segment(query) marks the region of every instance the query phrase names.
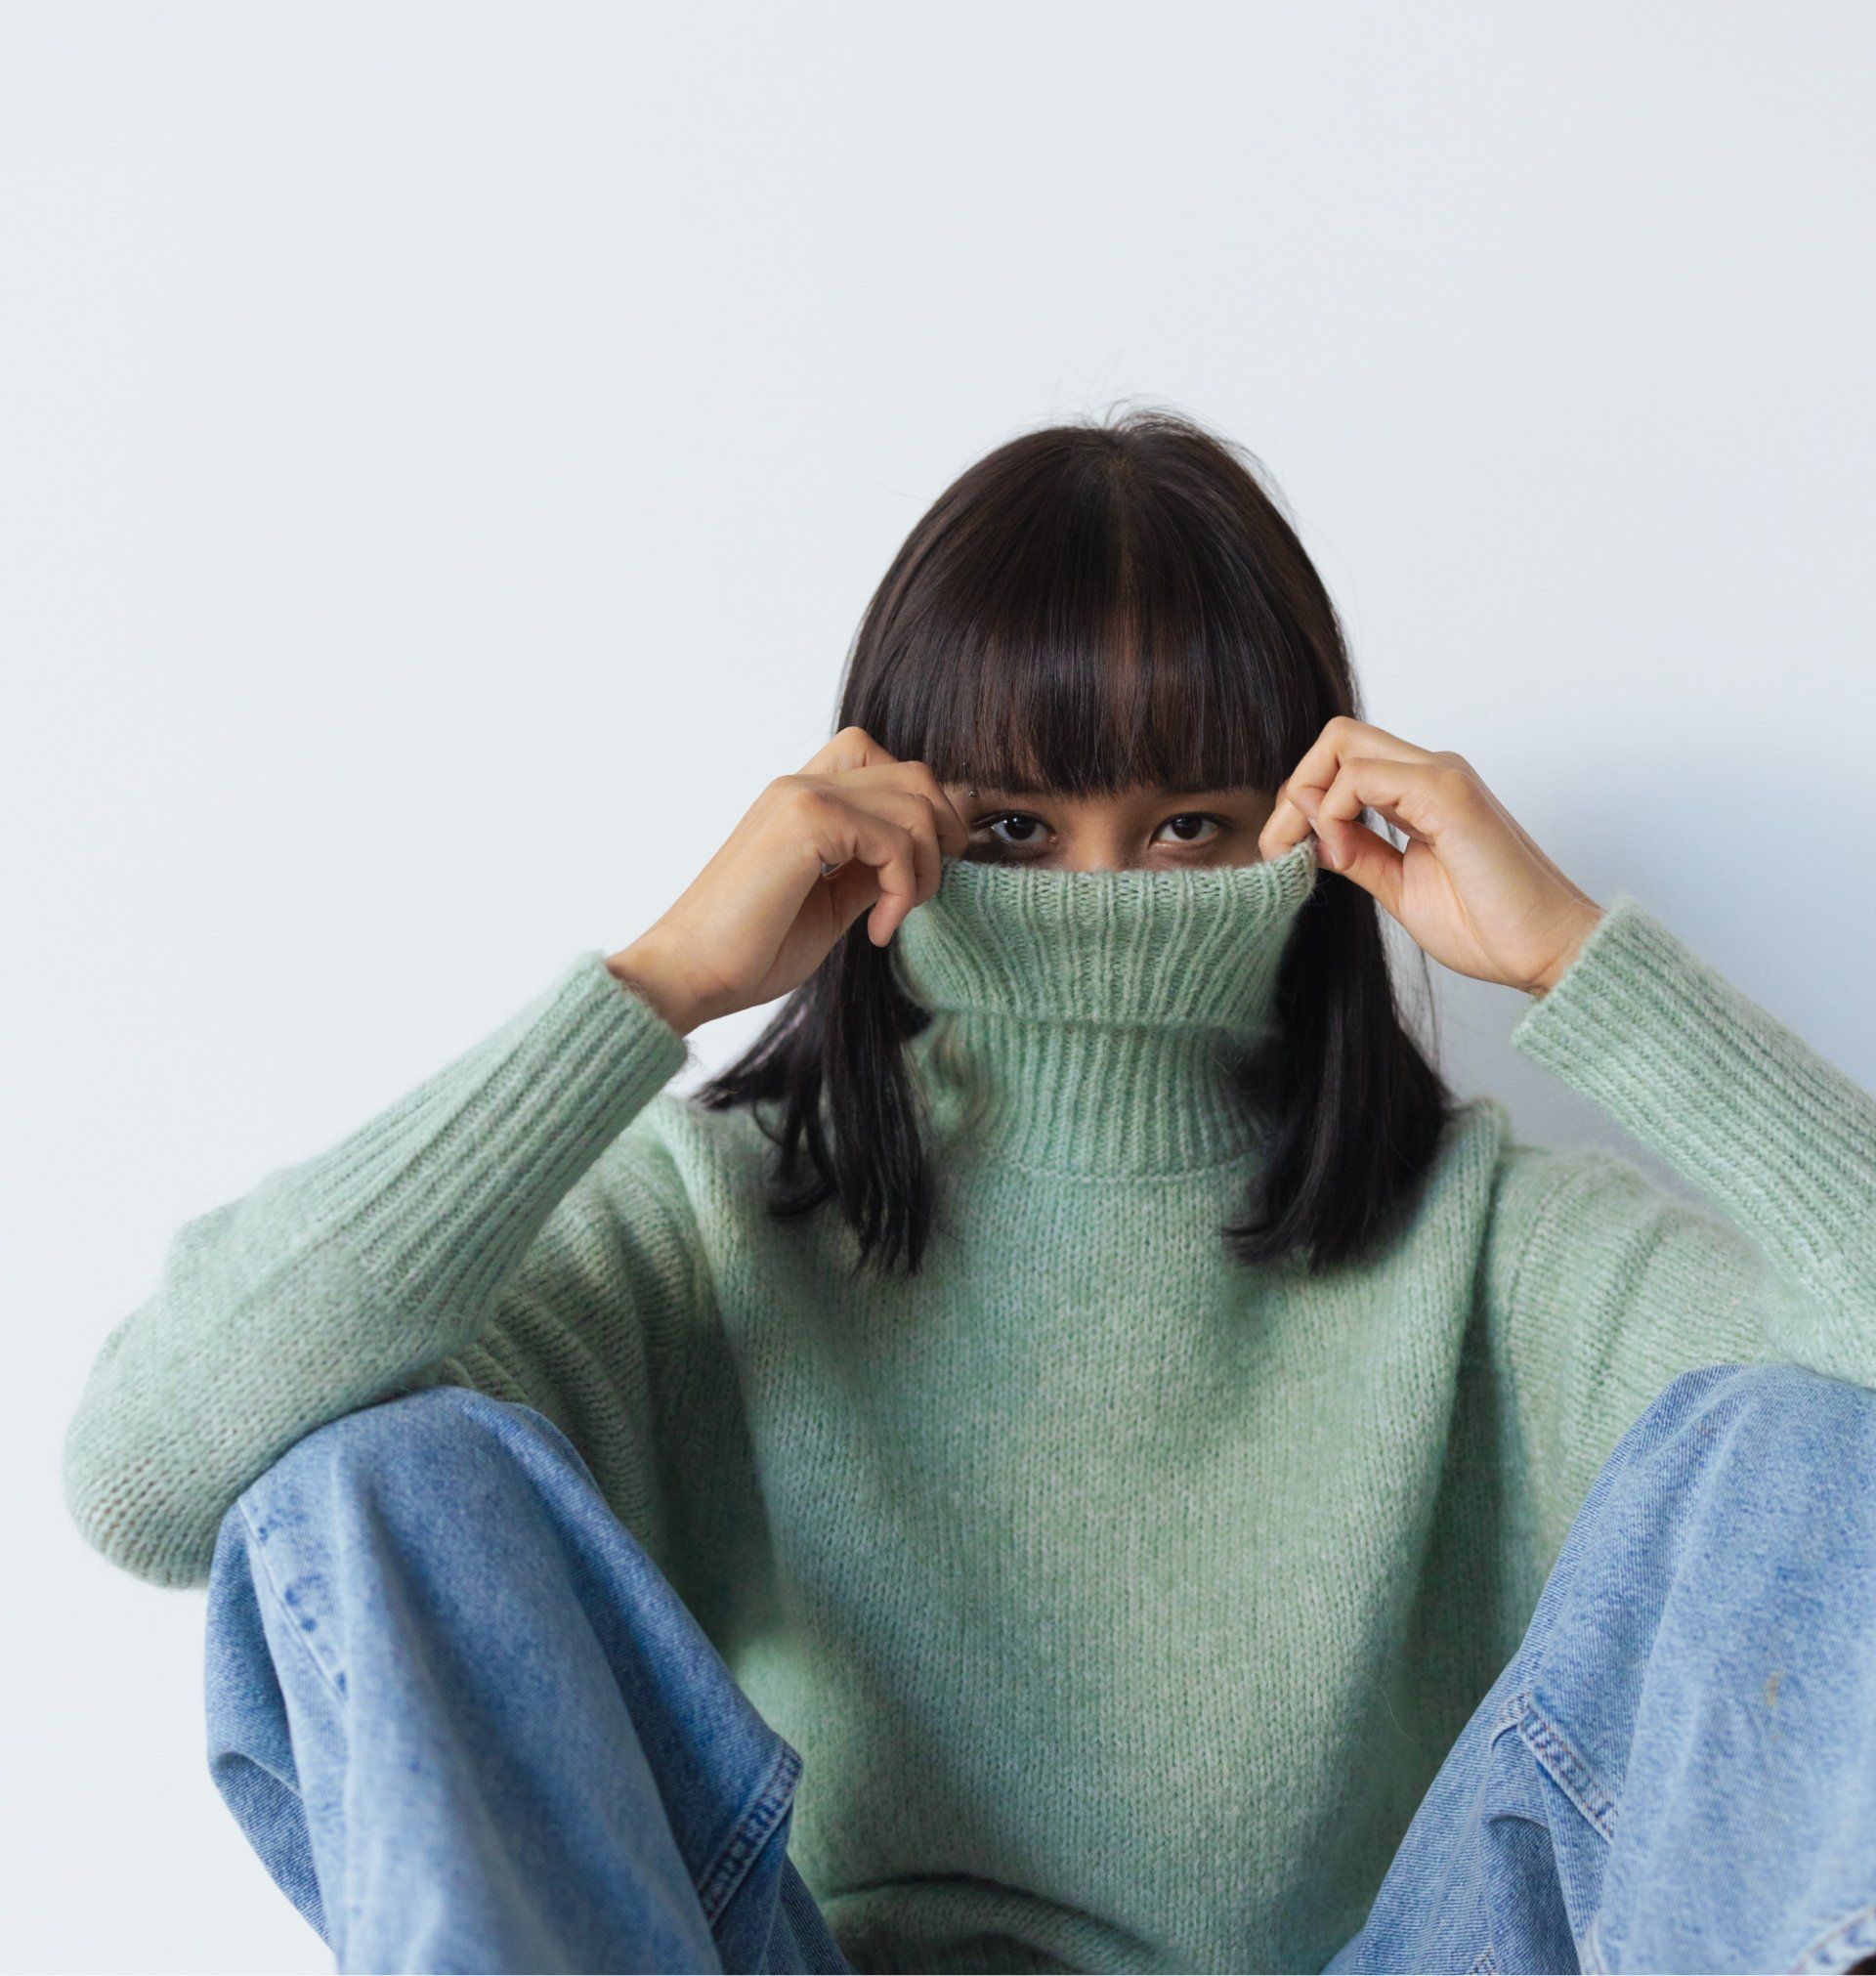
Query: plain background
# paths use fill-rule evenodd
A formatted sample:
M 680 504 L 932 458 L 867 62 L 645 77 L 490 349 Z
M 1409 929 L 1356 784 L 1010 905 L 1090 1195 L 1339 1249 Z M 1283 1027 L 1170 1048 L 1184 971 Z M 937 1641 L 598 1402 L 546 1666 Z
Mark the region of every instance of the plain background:
M 1874 1084 L 1871 685 L 1876 10 L 1857 5 L 1434 5 L 405 6 L 8 6 L 0 15 L 0 636 L 7 652 L 7 1253 L 4 1960 L 17 1969 L 319 1970 L 331 1961 L 251 1857 L 206 1778 L 199 1710 L 201 1595 L 149 1589 L 92 1556 L 64 1519 L 59 1442 L 104 1334 L 148 1296 L 175 1226 L 332 1141 L 505 1018 L 584 949 L 620 947 L 673 898 L 765 783 L 826 738 L 839 667 L 865 599 L 915 517 L 967 461 L 1017 431 L 1130 399 L 1179 407 L 1249 446 L 1270 471 L 1343 611 L 1373 720 L 1426 746 L 1461 750 L 1555 859 L 1597 898 L 1631 890 L 1738 984 L 1864 1084 Z M 1606 1125 L 1505 1047 L 1523 998 L 1435 971 L 1448 1069 L 1462 1089 L 1498 1091 L 1533 1137 L 1616 1142 Z M 699 1032 L 700 1058 L 724 1062 L 759 1015 Z

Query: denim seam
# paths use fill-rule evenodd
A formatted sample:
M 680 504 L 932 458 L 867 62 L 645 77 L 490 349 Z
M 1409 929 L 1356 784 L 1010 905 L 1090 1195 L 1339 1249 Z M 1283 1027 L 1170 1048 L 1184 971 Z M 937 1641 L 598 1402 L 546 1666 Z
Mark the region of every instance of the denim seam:
M 1534 1696 L 1528 1690 L 1517 1698 L 1519 1710 L 1519 1735 L 1538 1761 L 1603 1839 L 1613 1845 L 1617 1811 L 1616 1801 L 1588 1763 L 1539 1708 Z
M 305 1655 L 336 1701 L 343 1705 L 346 1699 L 344 1690 L 313 1648 L 284 1592 L 266 1553 L 265 1540 L 246 1501 L 239 1501 L 237 1507 L 255 1541 L 249 1548 L 250 1563 L 255 1568 Z
M 1836 1923 L 1831 1928 L 1809 1944 L 1798 1960 L 1789 1966 L 1790 1976 L 1801 1976 L 1819 1967 L 1818 1957 L 1833 1946 L 1842 1947 L 1845 1937 L 1854 1936 L 1876 1916 L 1876 1903 L 1872 1903 Z M 1876 1930 L 1867 1930 L 1872 1938 L 1876 1938 Z
M 1608 1966 L 1607 1959 L 1602 1951 L 1599 1930 L 1600 1911 L 1590 1917 L 1579 1945 L 1579 1959 L 1586 1976 L 1607 1976 Z
M 312 1645 L 284 1596 L 281 1584 L 266 1552 L 265 1540 L 245 1499 L 237 1499 L 236 1507 L 255 1541 L 246 1548 L 251 1571 L 280 1611 L 305 1657 L 341 1710 L 349 1708 L 345 1693 Z M 315 1864 L 315 1877 L 320 1893 L 327 1943 L 343 1960 L 345 1944 L 355 1939 L 362 1915 L 353 1876 L 347 1873 L 342 1913 L 334 1913 L 329 1895 Z
M 1466 1976 L 1498 1976 L 1498 1968 L 1493 1945 L 1489 1941 L 1472 1963 L 1469 1966 Z
M 699 1883 L 698 1891 L 704 1917 L 712 1927 L 745 1877 L 753 1859 L 789 1808 L 801 1769 L 801 1759 L 792 1746 L 784 1741 L 755 1798 Z

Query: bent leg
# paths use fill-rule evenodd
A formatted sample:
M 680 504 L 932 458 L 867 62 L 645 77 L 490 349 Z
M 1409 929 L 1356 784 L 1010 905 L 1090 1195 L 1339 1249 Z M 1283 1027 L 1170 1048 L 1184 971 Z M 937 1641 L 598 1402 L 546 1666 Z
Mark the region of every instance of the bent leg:
M 349 1969 L 845 1970 L 847 1966 L 785 1850 L 800 1758 L 759 1716 L 667 1581 L 607 1505 L 572 1444 L 536 1410 L 445 1385 L 363 1408 L 309 1434 L 248 1489 L 224 1520 L 210 1575 L 206 1679 L 210 1770 L 219 1790 L 273 1875 Z
M 1521 1646 L 1458 1740 L 1412 1824 L 1365 1925 L 1330 1968 L 1846 1970 L 1876 1949 L 1876 1392 L 1790 1366 L 1720 1366 L 1678 1379 L 1635 1424 L 1596 1480 L 1559 1555 Z

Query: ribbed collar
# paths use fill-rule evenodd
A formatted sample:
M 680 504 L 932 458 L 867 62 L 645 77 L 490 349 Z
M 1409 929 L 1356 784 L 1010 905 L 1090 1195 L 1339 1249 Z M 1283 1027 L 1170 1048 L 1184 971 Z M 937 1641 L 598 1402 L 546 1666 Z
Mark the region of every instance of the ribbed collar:
M 1244 1048 L 1274 1029 L 1277 974 L 1290 930 L 1317 877 L 1314 843 L 1308 838 L 1273 860 L 1250 865 L 1084 872 L 946 858 L 936 892 L 905 920 L 892 946 L 901 986 L 935 1017 L 911 1046 L 937 1131 L 964 1133 L 987 1155 L 1065 1174 L 1170 1175 L 1233 1159 L 1254 1145 L 1262 1122 L 1235 1089 L 1231 1072 Z

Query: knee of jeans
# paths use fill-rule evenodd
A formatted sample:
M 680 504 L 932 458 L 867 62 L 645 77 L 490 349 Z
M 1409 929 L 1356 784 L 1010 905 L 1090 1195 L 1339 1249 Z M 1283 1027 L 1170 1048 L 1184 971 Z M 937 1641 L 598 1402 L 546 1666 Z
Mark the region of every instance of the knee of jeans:
M 1792 1363 L 1712 1365 L 1680 1376 L 1667 1387 L 1647 1412 L 1656 1429 L 1686 1429 L 1714 1440 L 1720 1458 L 1739 1458 L 1762 1468 L 1768 1457 L 1783 1450 L 1794 1459 L 1836 1458 L 1853 1445 L 1876 1453 L 1876 1391 Z
M 249 1488 L 247 1495 L 271 1494 L 309 1483 L 357 1490 L 391 1473 L 405 1475 L 421 1470 L 428 1479 L 443 1480 L 451 1471 L 483 1466 L 505 1453 L 501 1432 L 505 1403 L 473 1388 L 439 1384 L 371 1403 L 323 1423 L 287 1448 Z

